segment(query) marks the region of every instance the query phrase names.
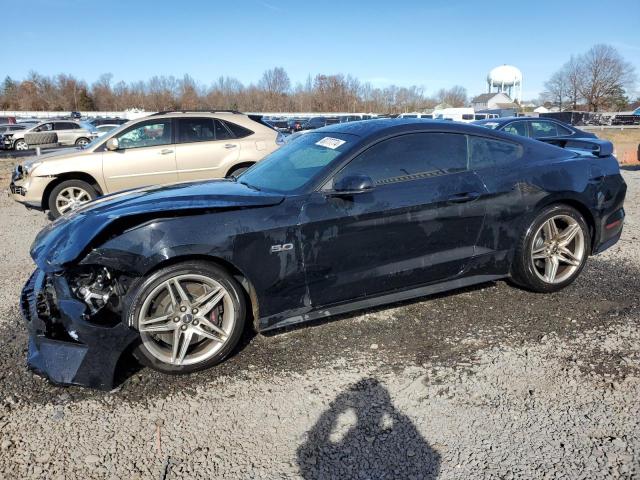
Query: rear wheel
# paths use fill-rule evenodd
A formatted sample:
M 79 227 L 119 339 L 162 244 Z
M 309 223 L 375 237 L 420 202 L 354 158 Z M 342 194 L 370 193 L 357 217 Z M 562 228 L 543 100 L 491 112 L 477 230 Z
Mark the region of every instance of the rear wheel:
M 165 373 L 174 374 L 184 374 L 208 368 L 222 361 L 238 343 L 244 327 L 246 307 L 240 286 L 229 274 L 219 267 L 205 262 L 195 261 L 177 264 L 160 270 L 141 282 L 139 286 L 131 289 L 132 293 L 127 302 L 126 320 L 140 331 L 140 343 L 134 354 L 146 366 Z
M 76 140 L 75 145 L 79 147 L 83 147 L 89 144 L 90 142 L 91 141 L 87 138 L 81 137 Z
M 551 292 L 560 290 L 574 281 L 585 265 L 591 248 L 589 230 L 583 216 L 575 209 L 566 205 L 553 205 L 540 212 L 521 238 L 514 258 L 513 275 L 515 281 L 528 289 L 538 292 Z
M 247 165 L 247 164 L 243 165 L 240 165 L 232 168 L 227 175 L 227 178 L 231 178 L 235 177 L 236 178 L 238 177 L 252 166 L 252 164 Z
M 73 210 L 97 197 L 97 191 L 89 184 L 81 180 L 68 180 L 60 183 L 50 192 L 48 203 L 51 217 L 56 218 L 63 214 Z

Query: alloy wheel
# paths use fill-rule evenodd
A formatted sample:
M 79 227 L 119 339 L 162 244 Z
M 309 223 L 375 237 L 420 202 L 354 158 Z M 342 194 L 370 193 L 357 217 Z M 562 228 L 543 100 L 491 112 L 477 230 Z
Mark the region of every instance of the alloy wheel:
M 23 140 L 17 140 L 14 147 L 16 151 L 23 151 L 28 150 L 28 146 L 26 142 Z
M 549 284 L 559 284 L 570 278 L 580 267 L 586 254 L 584 233 L 579 223 L 572 217 L 568 215 L 557 215 L 550 218 L 541 225 L 534 236 L 530 254 L 533 265 L 533 270 L 540 279 Z
M 170 278 L 153 289 L 144 300 L 138 318 L 138 328 L 143 343 L 149 353 L 162 362 L 167 364 L 180 366 L 205 362 L 216 354 L 225 344 L 230 336 L 236 321 L 236 313 L 231 296 L 225 287 L 213 278 L 197 274 L 184 274 Z
M 69 187 L 60 191 L 56 197 L 55 202 L 57 209 L 60 214 L 64 214 L 68 211 L 74 210 L 80 206 L 92 200 L 90 193 L 79 187 Z

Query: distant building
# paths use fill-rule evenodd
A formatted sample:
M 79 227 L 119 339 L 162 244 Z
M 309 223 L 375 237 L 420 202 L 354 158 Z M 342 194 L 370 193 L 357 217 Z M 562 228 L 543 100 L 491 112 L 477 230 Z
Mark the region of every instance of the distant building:
M 534 110 L 535 113 L 549 113 L 550 110 L 547 108 L 543 106 L 540 106 L 535 109 Z
M 504 110 L 509 109 L 518 110 L 519 106 L 511 100 L 511 98 L 505 93 L 499 92 L 501 93 L 488 93 L 482 94 L 472 99 L 471 103 L 473 108 L 476 112 L 482 110 Z

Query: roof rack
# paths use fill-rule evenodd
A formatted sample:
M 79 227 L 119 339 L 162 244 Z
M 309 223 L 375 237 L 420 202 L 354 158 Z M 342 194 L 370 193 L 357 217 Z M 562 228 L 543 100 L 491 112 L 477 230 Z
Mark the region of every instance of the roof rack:
M 236 110 L 222 109 L 215 110 L 169 110 L 157 112 L 149 116 L 154 116 L 167 114 L 172 113 L 227 113 L 240 114 L 242 113 Z

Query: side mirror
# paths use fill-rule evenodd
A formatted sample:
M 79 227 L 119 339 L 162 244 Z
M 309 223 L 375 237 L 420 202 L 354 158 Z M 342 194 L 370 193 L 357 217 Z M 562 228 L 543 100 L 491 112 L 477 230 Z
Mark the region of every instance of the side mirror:
M 369 192 L 374 189 L 374 182 L 369 176 L 363 175 L 349 175 L 335 181 L 333 192 L 334 195 L 351 195 Z
M 115 151 L 119 149 L 119 142 L 117 138 L 109 138 L 111 139 L 107 140 L 106 145 L 107 150 L 111 151 Z

